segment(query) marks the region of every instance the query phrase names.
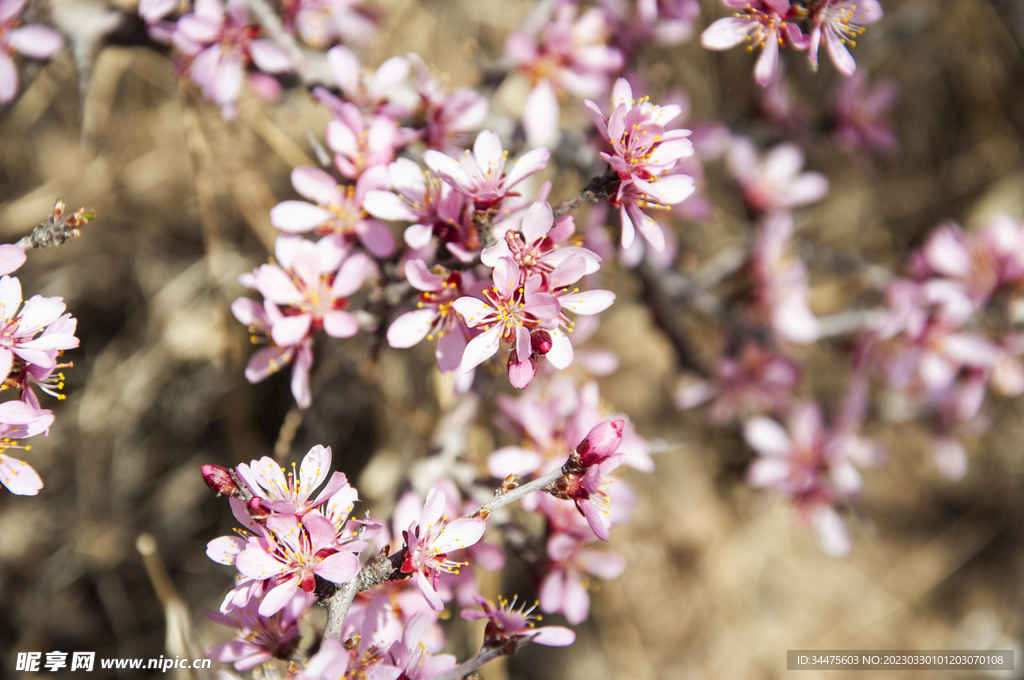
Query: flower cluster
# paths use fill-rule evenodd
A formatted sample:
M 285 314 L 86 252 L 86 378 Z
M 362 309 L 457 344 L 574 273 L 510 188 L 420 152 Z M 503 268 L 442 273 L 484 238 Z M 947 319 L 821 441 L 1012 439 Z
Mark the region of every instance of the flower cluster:
M 631 246 L 637 229 L 657 251 L 665 249 L 665 235 L 657 222 L 641 209 L 647 208 L 664 209 L 682 202 L 695 191 L 694 179 L 688 175 L 672 173 L 679 162 L 694 153 L 689 130 L 666 130 L 666 126 L 683 112 L 679 105 L 652 105 L 647 98 L 635 101 L 630 83 L 621 77 L 615 84 L 612 95 L 612 113 L 606 118 L 597 105 L 588 100 L 586 104 L 601 136 L 611 145 L 611 153 L 601 153 L 619 179 L 617 193 L 608 200 L 619 209 L 622 229 L 621 241 L 624 248 Z
M 807 3 L 792 3 L 788 0 L 721 0 L 726 7 L 737 10 L 732 17 L 717 20 L 702 33 L 701 42 L 705 48 L 713 50 L 726 50 L 748 42 L 751 49 L 760 48 L 761 52 L 754 69 L 755 80 L 762 87 L 766 87 L 772 82 L 779 64 L 780 47 L 787 47 L 800 51 L 806 50 L 812 67 L 817 69 L 819 48 L 823 43 L 836 69 L 848 77 L 856 71 L 856 64 L 848 49 L 864 31 L 866 26 L 878 21 L 884 13 L 878 0 L 813 0 Z
M 0 483 L 12 493 L 19 495 L 37 495 L 43 486 L 42 479 L 28 463 L 7 454 L 12 449 L 30 450 L 30 445 L 19 445 L 14 441 L 47 432 L 55 419 L 52 411 L 41 408 L 36 389 L 63 401 L 64 374 L 60 370 L 72 364 L 57 361 L 64 351 L 80 346 L 76 335 L 77 320 L 68 313 L 62 298 L 34 296 L 24 301 L 20 279 L 9 275 L 26 262 L 26 253 L 20 245 L 0 245 L 0 375 L 4 376 L 0 390 L 17 390 L 18 398 L 0 403 Z M 74 229 L 92 218 L 92 213 L 82 210 L 65 215 L 65 204 L 59 199 L 50 219 L 41 226 Z
M 1024 393 L 1024 343 L 1019 332 L 1012 327 L 1019 304 L 1016 290 L 1024 279 L 1024 226 L 1008 217 L 1000 216 L 983 225 L 976 233 L 968 233 L 950 221 L 939 226 L 909 259 L 912 278 L 895 280 L 886 290 L 887 313 L 872 332 L 878 343 L 873 352 L 875 364 L 889 388 L 909 399 L 913 411 L 924 412 L 933 425 L 933 453 L 939 470 L 955 480 L 965 475 L 968 458 L 958 436 L 980 432 L 987 424 L 982 412 L 987 387 L 1004 396 L 1017 396 Z

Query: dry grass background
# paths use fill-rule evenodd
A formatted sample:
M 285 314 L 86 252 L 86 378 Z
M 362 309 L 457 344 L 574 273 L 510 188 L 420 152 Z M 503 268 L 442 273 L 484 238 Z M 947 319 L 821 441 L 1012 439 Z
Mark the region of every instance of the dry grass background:
M 226 307 L 242 291 L 235 277 L 264 259 L 273 234 L 265 212 L 278 200 L 292 197 L 287 171 L 311 153 L 303 132 L 321 133 L 329 115 L 300 91 L 273 108 L 243 100 L 240 123 L 226 126 L 212 108 L 179 89 L 164 58 L 138 48 L 108 48 L 99 55 L 88 94 L 80 98 L 72 63 L 66 54 L 28 74 L 24 96 L 0 115 L 0 238 L 13 242 L 45 216 L 58 194 L 99 214 L 81 239 L 57 250 L 33 253 L 21 273 L 26 291 L 63 296 L 79 321 L 81 342 L 50 439 L 35 443 L 29 459 L 47 482 L 38 498 L 0 495 L 0 677 L 13 677 L 15 651 L 92 650 L 100 657 L 149 657 L 200 650 L 227 639 L 228 630 L 207 623 L 202 611 L 217 608 L 231 571 L 206 559 L 204 543 L 233 524 L 225 502 L 212 497 L 197 472 L 202 463 L 231 464 L 272 453 L 282 426 L 296 431 L 286 459 L 295 460 L 313 443 L 328 444 L 373 511 L 386 514 L 409 466 L 425 454 L 439 410 L 427 348 L 370 356 L 365 336 L 319 348 L 315 406 L 297 418 L 283 378 L 252 387 L 242 377 L 247 338 Z M 656 475 L 627 474 L 640 499 L 633 524 L 614 532 L 610 546 L 628 557 L 627 574 L 594 592 L 594 614 L 569 650 L 529 649 L 484 677 L 620 680 L 782 677 L 787 648 L 955 649 L 1018 646 L 1022 635 L 1024 403 L 994 402 L 995 427 L 970 445 L 971 469 L 960 484 L 942 481 L 921 453 L 924 435 L 913 426 L 885 424 L 885 408 L 876 405 L 874 432 L 891 446 L 891 461 L 865 474 L 865 495 L 853 522 L 857 547 L 845 561 L 824 557 L 785 505 L 741 483 L 748 452 L 734 432 L 706 429 L 697 414 L 676 412 L 668 399 L 677 373 L 671 346 L 653 326 L 632 274 L 616 270 L 610 277 L 619 296 L 595 340 L 620 352 L 622 368 L 602 382 L 602 396 L 634 417 L 643 435 L 679 444 L 657 457 Z M 828 173 L 834 189 L 827 200 L 799 215 L 802 237 L 850 255 L 893 267 L 935 222 L 948 215 L 970 225 L 997 209 L 1023 216 L 1024 28 L 1016 3 L 979 0 L 886 0 L 886 19 L 870 29 L 855 53 L 862 67 L 899 81 L 905 92 L 894 118 L 904 152 L 872 168 L 852 161 L 825 138 L 807 139 L 811 168 Z M 457 84 L 478 82 L 481 59 L 498 53 L 504 36 L 531 8 L 526 0 L 389 0 L 381 5 L 386 19 L 368 62 L 413 49 Z M 770 141 L 772 133 L 748 123 L 753 104 L 749 54 L 709 54 L 694 44 L 645 53 L 642 65 L 658 93 L 682 85 L 693 97 L 695 118 L 720 120 Z M 677 224 L 685 263 L 697 263 L 746 236 L 742 211 L 719 166 L 711 164 L 708 185 L 718 210 L 708 225 Z M 870 293 L 856 277 L 818 268 L 813 271 L 815 311 L 833 312 Z M 808 350 L 810 387 L 832 405 L 845 380 L 841 343 Z M 838 80 L 828 65 L 816 76 L 794 59 L 788 68 L 802 98 L 820 110 Z M 495 440 L 483 418 L 469 437 L 470 455 L 481 461 Z M 960 678 L 969 673 L 892 671 L 871 677 Z M 514 109 L 524 93 L 512 82 L 497 93 L 497 103 Z M 555 199 L 574 194 L 584 177 L 557 176 Z M 478 640 L 456 628 L 451 643 L 464 656 Z M 803 671 L 801 679 L 855 677 L 857 673 Z M 724 13 L 717 3 L 706 2 L 703 24 Z M 698 320 L 691 324 L 703 340 L 713 333 Z M 526 587 L 512 575 L 501 591 Z

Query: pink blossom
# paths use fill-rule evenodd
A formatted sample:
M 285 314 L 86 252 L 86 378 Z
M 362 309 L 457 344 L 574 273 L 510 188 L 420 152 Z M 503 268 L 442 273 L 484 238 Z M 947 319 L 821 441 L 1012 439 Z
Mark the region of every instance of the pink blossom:
M 387 170 L 383 167 L 374 167 L 363 173 L 353 185 L 341 186 L 327 172 L 308 166 L 298 166 L 291 173 L 292 183 L 297 192 L 312 202 L 290 200 L 281 202 L 270 210 L 270 219 L 274 226 L 286 232 L 295 233 L 314 231 L 321 235 L 333 234 L 347 244 L 358 240 L 369 252 L 378 257 L 390 257 L 395 248 L 394 237 L 384 224 L 370 217 L 362 204 L 369 191 L 387 188 Z
M 613 21 L 617 24 L 612 31 L 612 39 L 628 54 L 634 53 L 651 43 L 672 46 L 688 41 L 693 34 L 695 25 L 700 13 L 700 0 L 638 0 L 635 4 L 635 16 L 628 11 L 634 8 L 628 4 L 606 0 L 602 4 L 609 13 L 613 15 Z
M 623 463 L 624 454 L 618 453 L 610 456 L 582 471 L 567 474 L 555 484 L 556 497 L 573 501 L 580 513 L 584 516 L 595 535 L 605 542 L 610 536 L 610 529 L 612 525 L 611 508 L 612 499 L 608 492 L 608 487 L 612 482 L 604 477 Z
M 546 167 L 550 152 L 545 148 L 534 149 L 523 155 L 515 164 L 509 173 L 505 173 L 507 153 L 503 148 L 498 135 L 485 129 L 477 137 L 471 154 L 467 149 L 463 160 L 457 161 L 436 150 L 427 150 L 424 155 L 424 161 L 433 173 L 443 179 L 457 191 L 473 199 L 478 209 L 486 209 L 498 206 L 516 184 Z
M 315 589 L 314 575 L 338 584 L 349 581 L 359 571 L 359 562 L 355 555 L 344 547 L 339 551 L 336 545 L 336 532 L 332 522 L 318 514 L 309 512 L 300 519 L 293 515 L 272 515 L 266 521 L 266 526 L 256 525 L 261 535 L 249 538 L 245 548 L 235 557 L 235 565 L 243 576 L 255 580 L 275 579 L 275 585 L 269 589 L 257 611 L 263 616 L 272 616 L 289 602 L 300 585 L 303 591 L 311 594 Z M 363 548 L 366 544 L 351 544 L 355 549 Z
M 411 248 L 418 249 L 427 246 L 435 232 L 446 230 L 461 222 L 467 199 L 430 172 L 424 172 L 414 161 L 400 157 L 388 166 L 388 182 L 392 191 L 372 190 L 367 192 L 363 201 L 363 207 L 372 216 L 385 220 L 415 222 L 405 230 L 405 242 Z
M 510 643 L 517 645 L 530 642 L 548 646 L 568 646 L 576 640 L 576 634 L 570 629 L 559 626 L 534 627 L 539 617 L 531 614 L 539 603 L 527 609 L 525 602 L 517 607 L 515 597 L 511 602 L 499 596 L 497 605 L 479 595 L 474 598 L 483 611 L 463 610 L 462 617 L 471 620 L 488 619 L 484 635 L 484 648 L 503 648 Z
M 751 252 L 751 267 L 755 281 L 756 308 L 758 313 L 765 318 L 779 337 L 792 343 L 809 343 L 817 339 L 819 331 L 818 322 L 808 306 L 808 290 L 807 271 L 802 261 L 787 252 L 787 243 L 792 234 L 793 226 L 792 216 L 788 213 L 773 213 L 764 218 L 758 226 L 758 235 Z
M 15 445 L 11 440 L 29 437 L 46 432 L 55 419 L 50 410 L 38 410 L 20 401 L 14 400 L 0 404 L 0 446 L 0 483 L 12 493 L 18 495 L 36 495 L 43 486 L 42 480 L 32 467 L 25 462 L 2 453 L 12 448 L 20 448 L 27 451 L 32 447 Z
M 454 155 L 469 142 L 466 134 L 482 126 L 488 110 L 488 101 L 469 87 L 463 87 L 453 92 L 446 92 L 437 78 L 431 75 L 426 65 L 420 57 L 409 53 L 408 58 L 417 71 L 417 89 L 421 100 L 419 114 L 423 118 L 422 137 L 428 148 L 437 150 L 445 154 Z
M 401 680 L 428 680 L 456 667 L 457 663 L 456 656 L 449 654 L 430 654 L 421 641 L 432 621 L 428 614 L 421 612 L 412 616 L 405 626 L 401 640 L 394 643 L 388 651 L 386 662 L 401 670 Z
M 282 4 L 288 26 L 296 31 L 304 42 L 315 50 L 321 50 L 339 39 L 350 44 L 363 44 L 369 42 L 376 33 L 376 26 L 372 17 L 359 8 L 360 0 L 285 0 Z
M 789 44 L 798 49 L 805 49 L 809 41 L 796 24 L 786 21 L 795 13 L 788 0 L 722 0 L 724 6 L 741 10 L 732 17 L 717 20 L 701 34 L 701 45 L 707 49 L 720 51 L 730 49 L 744 42 L 750 42 L 750 48 L 759 47 L 762 51 L 754 67 L 755 81 L 764 88 L 771 82 L 779 61 L 779 47 Z
M 521 233 L 512 229 L 505 230 L 503 239 L 493 246 L 484 249 L 481 253 L 481 262 L 493 268 L 501 257 L 510 257 L 515 261 L 523 275 L 528 277 L 534 274 L 550 275 L 557 266 L 574 254 L 583 258 L 585 262 L 584 274 L 592 274 L 599 270 L 601 258 L 596 253 L 581 247 L 569 245 L 568 241 L 574 232 L 574 222 L 568 214 L 555 222 L 551 205 L 545 201 L 534 202 L 523 218 L 520 227 Z M 557 282 L 549 280 L 549 286 L 554 286 Z
M 772 487 L 796 503 L 803 519 L 809 519 L 816 530 L 821 548 L 831 555 L 846 555 L 850 549 L 850 542 L 845 527 L 833 508 L 836 503 L 860 489 L 860 474 L 845 454 L 845 448 L 837 445 L 837 440 L 825 429 L 820 410 L 816 404 L 804 402 L 793 407 L 788 423 L 788 432 L 774 420 L 761 416 L 750 419 L 744 425 L 744 439 L 760 454 L 748 470 L 748 480 L 754 487 Z
M 274 324 L 284 319 L 284 314 L 277 305 L 266 299 L 262 305 L 254 300 L 239 297 L 231 305 L 232 314 L 242 323 L 248 326 L 251 341 L 255 344 L 266 342 L 267 346 L 257 350 L 250 358 L 245 371 L 245 377 L 251 383 L 258 383 L 292 363 L 293 366 L 291 389 L 298 405 L 303 408 L 310 406 L 309 373 L 313 360 L 311 337 L 306 337 L 297 344 L 281 346 L 274 342 L 271 335 Z
M 606 580 L 617 578 L 625 569 L 625 559 L 614 553 L 596 551 L 585 547 L 587 542 L 563 533 L 555 533 L 547 541 L 547 553 L 550 570 L 541 583 L 538 594 L 540 607 L 545 613 L 562 613 L 570 624 L 576 625 L 586 620 L 589 614 L 589 596 L 583 582 L 591 576 Z
M 572 460 L 582 468 L 587 468 L 602 463 L 618 451 L 623 438 L 624 419 L 605 421 L 595 426 L 575 449 Z
M 848 77 L 856 71 L 856 63 L 846 47 L 855 45 L 855 39 L 865 31 L 864 26 L 878 21 L 883 15 L 882 7 L 877 0 L 818 0 L 811 5 L 811 17 L 814 27 L 811 33 L 808 53 L 812 66 L 817 70 L 818 62 L 818 49 L 823 39 L 830 57 L 837 70 Z
M 236 670 L 243 671 L 249 670 L 273 658 L 288 660 L 298 644 L 299 620 L 316 600 L 316 596 L 299 591 L 292 598 L 280 611 L 269 617 L 259 615 L 255 610 L 255 600 L 244 607 L 233 610 L 230 615 L 207 612 L 208 618 L 217 623 L 238 629 L 234 641 L 215 646 L 207 654 L 221 663 L 233 663 Z
M 525 32 L 513 32 L 506 40 L 506 52 L 531 81 L 532 89 L 525 102 L 522 122 L 532 145 L 556 144 L 559 134 L 559 96 L 569 93 L 578 97 L 595 98 L 603 96 L 608 90 L 611 74 L 620 70 L 624 62 L 621 51 L 606 44 L 609 32 L 606 13 L 600 8 L 589 9 L 580 15 L 576 5 L 565 3 L 557 7 L 552 18 L 544 24 L 539 40 Z
M 333 638 L 324 639 L 318 653 L 311 658 L 305 668 L 295 676 L 295 680 L 341 680 L 345 678 L 356 678 L 368 680 L 398 680 L 402 675 L 402 670 L 388 663 L 388 647 L 392 641 L 386 638 L 389 604 L 386 598 L 374 597 L 364 612 L 362 623 L 357 635 L 344 644 Z
M 34 363 L 16 362 L 11 372 L 7 377 L 8 385 L 19 388 L 21 400 L 33 408 L 40 409 L 40 404 L 32 386 L 59 400 L 63 400 L 67 397 L 62 392 L 64 385 L 64 374 L 56 369 L 71 367 L 73 363 L 57 363 L 56 360 L 64 351 L 59 349 L 50 349 L 45 352 L 54 362 L 52 366 L 44 367 Z M 77 327 L 77 320 L 69 314 L 63 314 L 54 321 L 47 325 L 38 339 L 53 335 L 74 337 Z
M 0 0 L 0 105 L 13 100 L 18 90 L 18 72 L 13 58 L 14 52 L 33 59 L 48 59 L 64 44 L 61 34 L 49 27 L 38 24 L 21 25 L 19 17 L 28 0 Z
M 0 374 L 5 377 L 11 373 L 16 357 L 27 364 L 31 364 L 45 370 L 56 366 L 55 357 L 59 351 L 78 347 L 80 341 L 73 334 L 76 326 L 62 316 L 66 307 L 62 299 L 58 297 L 45 298 L 37 295 L 22 303 L 22 293 L 20 281 L 15 277 L 3 276 L 0 280 Z M 58 324 L 47 334 L 48 326 Z
M 293 468 L 286 478 L 283 468 L 269 457 L 251 461 L 251 465 L 239 464 L 236 468 L 237 474 L 246 484 L 253 495 L 263 500 L 261 506 L 281 514 L 301 516 L 325 503 L 333 496 L 344 488 L 350 488 L 344 473 L 333 472 L 328 483 L 314 502 L 309 500 L 313 492 L 327 479 L 332 460 L 331 448 L 316 445 L 305 455 L 298 476 L 293 463 Z
M 418 343 L 425 337 L 432 341 L 436 335 L 438 339 L 436 354 L 439 367 L 443 372 L 452 371 L 460 365 L 467 342 L 469 331 L 464 322 L 453 306 L 454 301 L 463 295 L 463 276 L 458 272 L 439 274 L 430 272 L 422 260 L 417 259 L 407 262 L 405 269 L 406 277 L 414 288 L 420 291 L 417 309 L 400 315 L 388 329 L 387 338 L 390 346 L 398 348 L 410 347 Z
M 823 175 L 815 172 L 800 173 L 804 163 L 804 154 L 793 144 L 780 144 L 769 151 L 762 161 L 753 143 L 749 139 L 740 137 L 734 140 L 728 152 L 727 159 L 730 171 L 742 190 L 745 204 L 752 214 L 757 215 L 768 212 L 785 210 L 819 201 L 827 194 L 829 187 L 828 179 Z
M 800 377 L 800 367 L 790 360 L 753 342 L 744 343 L 737 356 L 724 356 L 719 359 L 715 368 L 715 376 L 709 380 L 685 380 L 674 393 L 674 402 L 679 409 L 688 409 L 712 400 L 709 417 L 712 423 L 723 424 L 738 418 L 759 414 L 786 411 Z
M 437 593 L 436 587 L 442 573 L 456 573 L 463 564 L 448 559 L 447 553 L 466 548 L 475 544 L 482 538 L 487 524 L 479 518 L 458 519 L 450 522 L 441 519 L 445 509 L 445 493 L 439 488 L 433 488 L 428 495 L 418 520 L 410 525 L 407 531 L 403 531 L 408 553 L 401 569 L 402 573 L 413 574 L 417 584 L 424 597 L 435 611 L 443 610 L 443 603 Z
M 401 56 L 394 56 L 383 62 L 376 71 L 370 72 L 361 65 L 357 57 L 346 47 L 338 45 L 328 50 L 328 62 L 333 76 L 341 91 L 344 100 L 350 103 L 360 112 L 369 116 L 380 113 L 390 116 L 396 116 L 402 113 L 402 109 L 389 104 L 389 98 L 399 86 L 406 81 L 409 71 L 409 62 Z M 321 88 L 316 88 L 313 93 L 320 99 L 329 105 L 336 117 L 341 118 L 342 102 Z
M 236 103 L 243 79 L 245 66 L 251 61 L 258 69 L 267 73 L 282 73 L 292 70 L 292 64 L 286 52 L 272 41 L 255 39 L 260 26 L 250 24 L 245 0 L 228 0 L 226 9 L 220 0 L 196 0 L 194 13 L 186 14 L 179 19 L 173 37 L 174 45 L 191 59 L 189 75 L 200 88 L 206 98 L 220 105 L 224 118 L 231 119 L 237 114 Z
M 841 145 L 850 151 L 857 149 L 890 153 L 898 149 L 899 143 L 888 116 L 890 110 L 899 99 L 900 89 L 894 80 L 881 80 L 869 92 L 866 74 L 862 72 L 845 79 L 836 93 L 833 105 L 835 135 Z
M 338 118 L 328 123 L 326 136 L 328 145 L 335 153 L 335 165 L 340 173 L 347 178 L 355 180 L 370 168 L 389 164 L 394 158 L 394 148 L 403 144 L 396 121 L 388 115 L 381 114 L 365 115 L 354 104 L 342 102 L 337 112 Z
M 352 314 L 344 310 L 348 297 L 360 288 L 366 276 L 375 270 L 375 265 L 364 253 L 351 254 L 339 245 L 337 239 L 326 237 L 315 243 L 296 236 L 280 236 L 276 243 L 277 264 L 267 264 L 240 278 L 242 284 L 259 291 L 268 300 L 284 308 L 284 315 L 271 321 L 270 337 L 278 347 L 299 345 L 314 331 L 322 328 L 328 335 L 338 338 L 352 337 L 359 329 L 359 323 Z
M 558 299 L 549 293 L 539 292 L 543 283 L 540 276 L 535 275 L 523 282 L 518 267 L 510 257 L 501 257 L 493 270 L 494 286 L 484 291 L 484 297 L 490 304 L 473 297 L 461 297 L 453 303 L 454 308 L 463 318 L 470 328 L 483 327 L 483 333 L 471 340 L 467 346 L 461 362 L 462 371 L 468 372 L 496 353 L 502 340 L 509 344 L 513 344 L 520 361 L 527 361 L 533 352 L 532 330 L 540 330 L 554 326 L 560 312 Z
M 599 132 L 611 145 L 612 153 L 600 153 L 619 175 L 620 182 L 615 196 L 609 199 L 612 205 L 620 208 L 623 249 L 632 245 L 636 228 L 657 251 L 663 251 L 667 243 L 659 225 L 641 209 L 648 207 L 662 209 L 681 203 L 695 191 L 694 179 L 688 175 L 670 173 L 679 161 L 692 155 L 693 147 L 688 138 L 690 130 L 666 130 L 665 126 L 682 113 L 680 105 L 657 106 L 650 103 L 648 97 L 635 102 L 629 82 L 621 77 L 615 84 L 612 97 L 613 113 L 606 119 L 597 105 L 590 101 L 585 102 Z

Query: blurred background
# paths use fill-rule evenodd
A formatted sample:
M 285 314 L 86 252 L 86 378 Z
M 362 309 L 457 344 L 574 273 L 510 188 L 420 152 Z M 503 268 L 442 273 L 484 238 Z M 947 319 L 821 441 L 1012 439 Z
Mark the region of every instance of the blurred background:
M 306 130 L 321 139 L 330 113 L 301 88 L 270 106 L 244 95 L 234 125 L 176 80 L 167 57 L 140 47 L 106 47 L 98 53 L 84 95 L 67 49 L 48 63 L 28 64 L 21 97 L 0 113 L 0 239 L 13 243 L 46 217 L 57 197 L 97 212 L 80 239 L 55 250 L 33 251 L 20 273 L 26 292 L 63 297 L 79 322 L 80 348 L 67 353 L 65 401 L 43 403 L 57 413 L 56 425 L 26 456 L 47 484 L 37 498 L 0 493 L 0 677 L 13 677 L 16 651 L 96 651 L 98 657 L 154 657 L 204 649 L 229 639 L 231 631 L 206 621 L 231 583 L 232 570 L 206 558 L 205 543 L 233 526 L 227 503 L 204 487 L 201 464 L 231 465 L 266 455 L 297 462 L 313 443 L 327 444 L 374 516 L 387 517 L 411 464 L 425 456 L 443 403 L 430 348 L 377 351 L 367 334 L 318 346 L 312 409 L 295 411 L 285 374 L 253 386 L 241 374 L 250 351 L 246 330 L 227 308 L 243 291 L 236 276 L 265 261 L 275 234 L 266 212 L 278 201 L 295 197 L 287 175 L 296 164 L 314 164 Z M 751 453 L 735 429 L 708 429 L 699 413 L 678 411 L 671 403 L 680 363 L 644 303 L 636 274 L 610 264 L 606 283 L 618 296 L 591 342 L 617 352 L 621 369 L 600 381 L 603 399 L 629 414 L 644 437 L 662 442 L 655 474 L 623 473 L 640 498 L 631 524 L 612 531 L 611 547 L 628 559 L 624 576 L 594 585 L 592 614 L 569 649 L 529 648 L 484 670 L 483 677 L 584 679 L 775 678 L 785 675 L 786 649 L 1020 649 L 1024 608 L 1024 402 L 989 400 L 996 424 L 987 435 L 969 442 L 970 468 L 958 484 L 939 477 L 922 451 L 926 435 L 914 425 L 886 423 L 885 407 L 875 404 L 870 432 L 889 447 L 887 464 L 865 472 L 864 497 L 850 518 L 856 547 L 845 560 L 826 557 L 786 504 L 743 483 Z M 853 54 L 872 80 L 891 77 L 903 91 L 892 118 L 902 149 L 892 157 L 869 163 L 840 150 L 829 136 L 813 129 L 799 138 L 811 168 L 829 176 L 829 198 L 798 214 L 799 237 L 843 255 L 894 269 L 935 223 L 949 217 L 968 227 L 999 211 L 1024 217 L 1024 9 L 1014 0 L 884 0 L 885 17 L 862 37 Z M 526 0 L 387 0 L 376 6 L 383 21 L 364 63 L 414 50 L 453 85 L 479 85 L 507 35 L 532 9 Z M 691 121 L 717 121 L 767 144 L 783 137 L 759 115 L 749 52 L 706 52 L 695 39 L 681 47 L 648 49 L 638 66 L 657 98 L 682 90 L 692 101 Z M 673 221 L 681 247 L 680 270 L 695 267 L 723 249 L 744 242 L 749 227 L 737 192 L 718 161 L 707 164 L 707 191 L 716 209 L 706 222 Z M 800 351 L 811 367 L 801 392 L 834 407 L 848 377 L 841 338 Z M 811 260 L 813 310 L 820 315 L 838 311 L 871 294 L 859 276 Z M 790 53 L 787 73 L 796 99 L 823 120 L 841 79 L 828 63 L 816 75 Z M 467 456 L 480 464 L 501 443 L 486 409 L 470 432 Z M 519 113 L 527 84 L 508 78 L 493 96 L 495 115 Z M 553 201 L 574 196 L 587 177 L 548 169 Z M 453 620 L 450 649 L 464 658 L 479 644 L 479 635 Z M 532 597 L 528 574 L 513 567 L 493 590 Z M 711 331 L 682 307 L 675 312 L 700 344 Z M 967 672 L 887 671 L 872 677 L 969 677 Z M 703 2 L 699 29 L 728 13 L 718 2 Z M 566 126 L 587 124 L 582 105 L 562 104 Z M 146 671 L 121 671 L 117 677 L 147 677 Z M 490 391 L 513 391 L 502 379 Z M 827 675 L 803 670 L 804 680 Z

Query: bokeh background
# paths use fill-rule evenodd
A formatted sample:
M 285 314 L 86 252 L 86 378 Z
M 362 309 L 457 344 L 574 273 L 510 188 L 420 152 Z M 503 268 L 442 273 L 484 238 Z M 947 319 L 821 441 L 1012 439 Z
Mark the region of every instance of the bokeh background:
M 264 455 L 295 462 L 314 443 L 328 444 L 373 514 L 386 517 L 412 464 L 426 456 L 446 401 L 426 346 L 408 352 L 376 347 L 366 334 L 318 347 L 314 406 L 304 414 L 293 409 L 285 375 L 251 386 L 241 376 L 249 350 L 246 330 L 230 316 L 228 304 L 243 291 L 236 276 L 265 260 L 274 235 L 266 211 L 292 196 L 289 168 L 312 161 L 306 130 L 321 138 L 330 114 L 300 88 L 272 107 L 244 96 L 238 123 L 229 124 L 175 79 L 166 56 L 137 47 L 102 47 L 84 89 L 68 52 L 26 71 L 23 96 L 0 113 L 0 238 L 13 243 L 48 214 L 56 197 L 99 214 L 77 242 L 31 255 L 20 273 L 26 292 L 63 296 L 79 322 L 80 348 L 66 355 L 74 361 L 51 435 L 27 455 L 47 484 L 37 498 L 0 493 L 0 677 L 13 677 L 16 651 L 96 651 L 99 657 L 195 656 L 231 635 L 205 619 L 230 585 L 231 571 L 205 557 L 205 543 L 232 527 L 227 505 L 203 486 L 200 464 L 231 465 Z M 652 319 L 635 274 L 611 265 L 606 281 L 619 296 L 592 342 L 618 352 L 621 368 L 601 381 L 602 397 L 630 415 L 643 435 L 659 443 L 656 474 L 624 473 L 640 497 L 632 524 L 614 530 L 610 546 L 628 559 L 625 575 L 594 588 L 592 614 L 569 649 L 531 648 L 483 670 L 484 678 L 646 679 L 782 677 L 787 649 L 1019 649 L 1024 624 L 1024 402 L 989 400 L 995 426 L 969 444 L 970 469 L 957 484 L 938 476 L 924 452 L 925 433 L 913 424 L 892 423 L 885 402 L 874 402 L 869 432 L 889 445 L 889 461 L 865 475 L 863 500 L 850 514 L 856 548 L 845 560 L 826 557 L 786 504 L 742 482 L 750 453 L 735 430 L 707 428 L 699 414 L 676 411 L 670 398 L 679 376 L 679 357 Z M 949 217 L 969 226 L 998 211 L 1024 217 L 1024 9 L 1014 0 L 884 0 L 885 19 L 870 28 L 854 51 L 861 69 L 899 82 L 904 95 L 892 114 L 902 151 L 872 164 L 843 153 L 826 133 L 811 131 L 800 137 L 811 169 L 826 173 L 833 187 L 828 199 L 798 214 L 799 237 L 843 257 L 893 268 L 937 221 Z M 388 0 L 377 5 L 383 21 L 366 63 L 414 50 L 454 85 L 476 85 L 533 4 L 524 0 Z M 782 137 L 759 120 L 748 52 L 707 53 L 694 41 L 680 47 L 648 49 L 638 65 L 656 97 L 682 88 L 692 100 L 691 119 L 719 121 L 766 144 Z M 680 269 L 693 269 L 723 249 L 743 243 L 749 229 L 741 202 L 720 163 L 708 163 L 707 190 L 716 208 L 707 223 L 673 222 L 681 245 Z M 812 306 L 819 315 L 838 311 L 876 296 L 860 273 L 812 260 Z M 834 406 L 846 382 L 843 339 L 800 351 L 811 367 L 801 391 Z M 787 72 L 799 100 L 823 116 L 840 79 L 827 63 L 816 75 L 791 54 Z M 479 463 L 499 443 L 486 408 L 469 434 L 466 456 Z M 494 93 L 495 116 L 516 114 L 526 85 L 510 78 Z M 713 345 L 714 326 L 682 306 L 673 312 L 701 348 Z M 587 178 L 572 171 L 550 172 L 554 200 L 573 196 Z M 503 583 L 485 581 L 487 589 L 530 596 L 529 574 L 512 567 Z M 465 658 L 479 642 L 479 634 L 453 620 L 450 650 Z M 967 672 L 889 671 L 871 677 L 968 678 Z M 726 13 L 717 2 L 704 2 L 700 28 Z M 801 671 L 804 680 L 862 675 Z M 581 121 L 582 106 L 566 105 L 566 122 Z M 512 390 L 497 379 L 490 392 Z

